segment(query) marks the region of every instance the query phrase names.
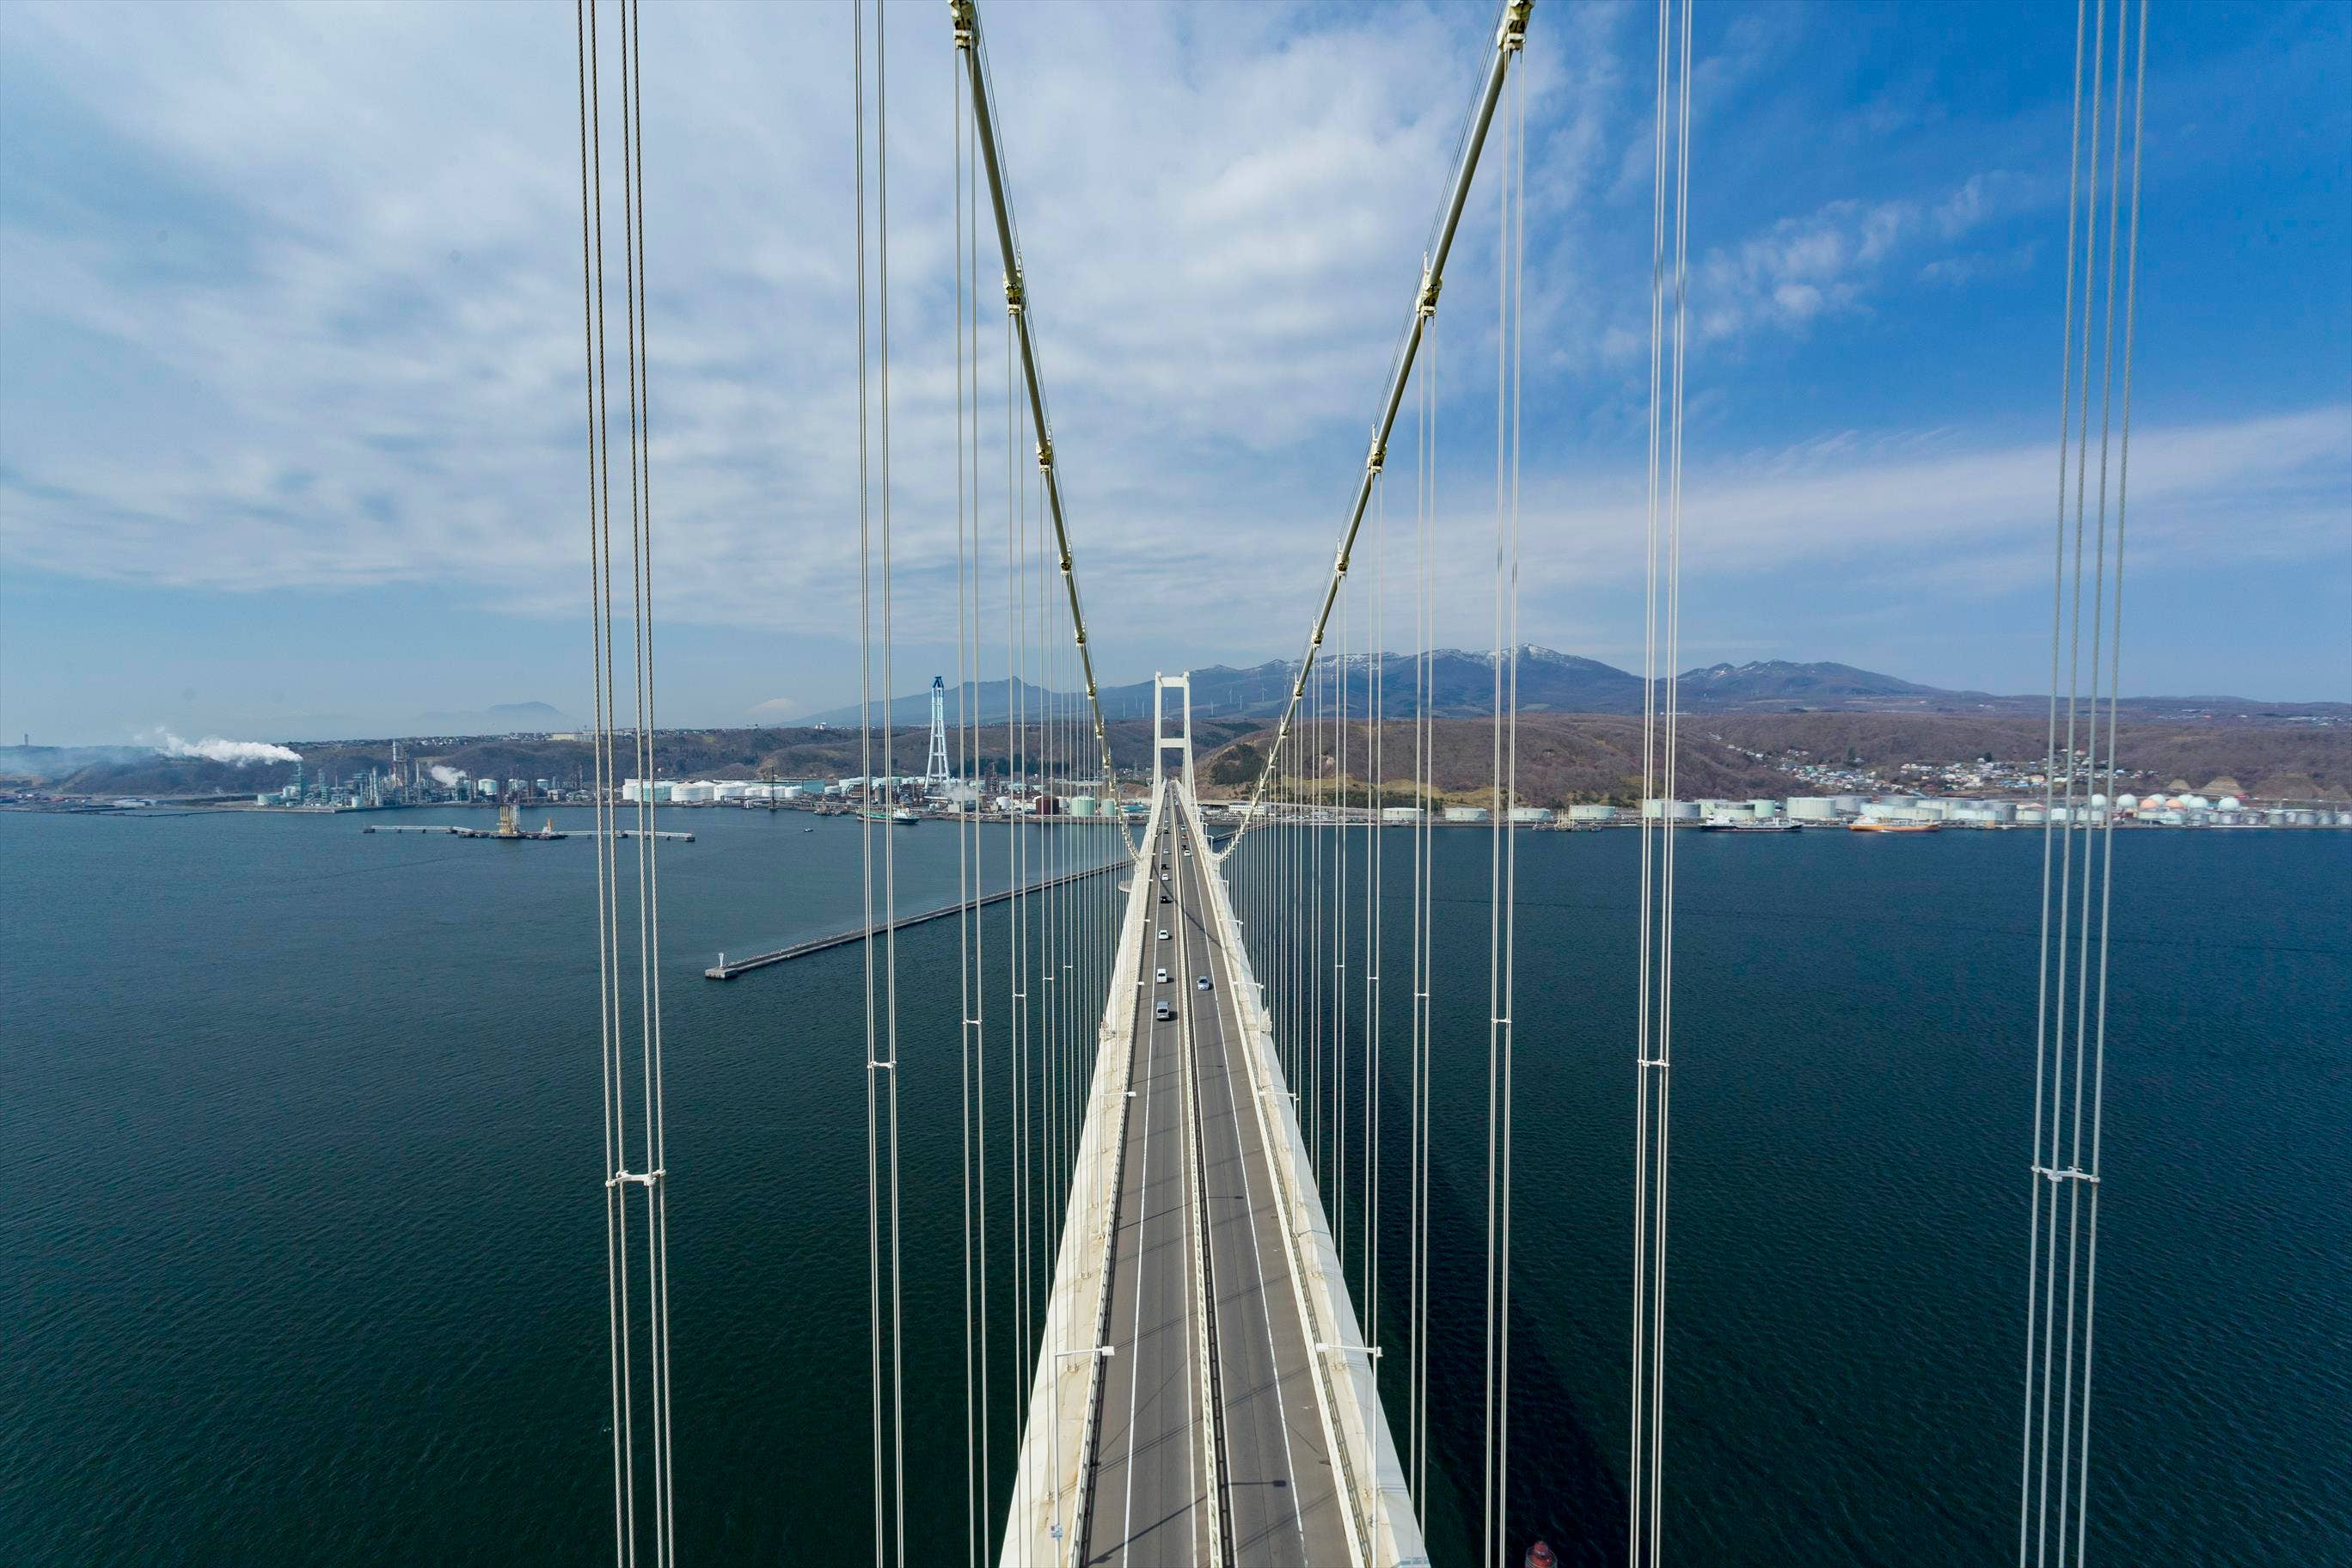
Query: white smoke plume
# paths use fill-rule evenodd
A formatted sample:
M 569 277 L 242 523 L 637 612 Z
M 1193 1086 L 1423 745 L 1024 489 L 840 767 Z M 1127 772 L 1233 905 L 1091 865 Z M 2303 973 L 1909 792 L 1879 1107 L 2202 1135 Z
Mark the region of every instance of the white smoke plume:
M 192 742 L 166 729 L 158 729 L 149 738 L 149 742 L 161 753 L 169 757 L 199 759 L 227 763 L 240 767 L 257 763 L 300 762 L 300 754 L 288 747 L 268 742 L 229 740 L 211 735 Z
M 436 783 L 446 788 L 456 788 L 465 776 L 457 770 L 440 764 L 433 764 L 430 769 L 430 774 Z

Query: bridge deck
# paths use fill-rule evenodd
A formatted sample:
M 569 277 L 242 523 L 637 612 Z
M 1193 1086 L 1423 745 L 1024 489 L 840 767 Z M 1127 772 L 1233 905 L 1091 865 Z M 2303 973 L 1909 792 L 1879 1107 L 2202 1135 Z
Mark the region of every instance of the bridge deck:
M 1113 1244 L 1109 1342 L 1118 1351 L 1100 1384 L 1081 1562 L 1109 1564 L 1344 1563 L 1351 1558 L 1313 1383 L 1312 1347 L 1302 1329 L 1279 1227 L 1281 1203 L 1244 1071 L 1234 1068 L 1242 1027 L 1234 971 L 1212 916 L 1200 854 L 1183 816 L 1168 812 L 1169 832 L 1154 845 L 1151 876 L 1167 861 L 1169 904 L 1150 904 L 1136 1008 L 1128 1143 Z M 1166 1022 L 1153 1016 L 1163 999 L 1176 1015 Z M 1213 1386 L 1220 1396 L 1203 1420 Z
M 1417 1568 L 1428 1562 L 1358 1324 L 1239 931 L 1181 784 L 1157 796 L 1128 902 L 1076 1169 L 998 1568 L 1066 1568 L 1069 1564 Z

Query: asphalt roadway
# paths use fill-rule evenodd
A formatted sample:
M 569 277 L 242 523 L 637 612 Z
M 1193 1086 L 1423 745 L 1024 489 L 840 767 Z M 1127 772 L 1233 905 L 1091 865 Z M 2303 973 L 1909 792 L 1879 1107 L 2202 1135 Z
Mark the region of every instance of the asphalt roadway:
M 1278 1200 L 1237 1048 L 1229 1071 L 1228 1042 L 1241 1036 L 1231 968 L 1209 921 L 1200 849 L 1172 806 L 1150 870 L 1171 902 L 1150 904 L 1137 1005 L 1134 1068 L 1112 1260 L 1109 1342 L 1117 1348 L 1101 1382 L 1081 1562 L 1133 1568 L 1335 1568 L 1349 1562 L 1343 1521 L 1282 1238 Z M 1202 1364 L 1201 1269 L 1205 1252 L 1214 1363 Z M 1202 1247 L 1194 1217 L 1195 1153 L 1208 1240 Z M 1160 1001 L 1171 1004 L 1172 1020 L 1153 1016 Z M 1216 1487 L 1216 1529 L 1205 1502 Z

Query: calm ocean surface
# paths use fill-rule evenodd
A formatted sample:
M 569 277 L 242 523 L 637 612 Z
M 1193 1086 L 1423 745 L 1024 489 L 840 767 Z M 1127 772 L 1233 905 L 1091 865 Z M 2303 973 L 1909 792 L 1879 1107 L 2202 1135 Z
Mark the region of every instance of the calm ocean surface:
M 378 816 L 0 816 L 0 1563 L 584 1563 L 612 1551 L 592 862 L 587 840 L 509 846 L 357 831 L 455 813 Z M 1677 1560 L 1705 1564 L 1984 1564 L 2013 1551 L 2020 1422 L 2039 836 L 1963 832 L 1897 840 L 1813 834 L 1682 838 L 1665 1532 Z M 2352 834 L 2118 834 L 2091 1517 L 2093 1559 L 2113 1564 L 2352 1564 Z M 699 839 L 662 851 L 679 1560 L 869 1562 L 862 963 L 856 946 L 713 985 L 698 976 L 711 960 L 856 923 L 856 829 L 846 821 L 709 810 L 672 816 Z M 1622 1562 L 1631 1220 L 1633 835 L 1522 838 L 1513 1521 L 1581 1563 Z M 956 928 L 949 921 L 901 938 L 911 1524 L 922 1561 L 964 1561 Z M 1434 1435 L 1445 1477 L 1429 1520 L 1440 1563 L 1467 1563 L 1456 1488 L 1476 1495 L 1486 839 L 1439 834 L 1440 986 L 1457 988 L 1439 1039 L 1442 1360 Z M 955 836 L 933 823 L 897 834 L 906 908 L 953 895 Z M 1402 1344 L 1402 1233 L 1391 1231 L 1383 1337 Z M 1014 1435 L 1000 1409 L 992 1439 L 1001 1491 Z

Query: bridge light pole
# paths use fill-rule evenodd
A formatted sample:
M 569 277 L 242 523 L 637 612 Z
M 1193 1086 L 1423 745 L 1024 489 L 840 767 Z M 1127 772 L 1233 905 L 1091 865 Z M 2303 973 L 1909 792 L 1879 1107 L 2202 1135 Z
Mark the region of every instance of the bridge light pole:
M 1059 1436 L 1059 1415 L 1060 1397 L 1057 1376 L 1050 1402 L 1054 1480 L 1054 1507 L 1052 1534 L 1057 1543 L 1063 1541 L 1061 1508 L 1063 1489 Z M 1112 1344 L 1055 1352 L 1057 1374 L 1062 1360 L 1081 1357 L 1114 1358 L 1117 1352 Z M 1057 1556 L 1066 1558 L 1066 1549 L 1057 1550 Z

